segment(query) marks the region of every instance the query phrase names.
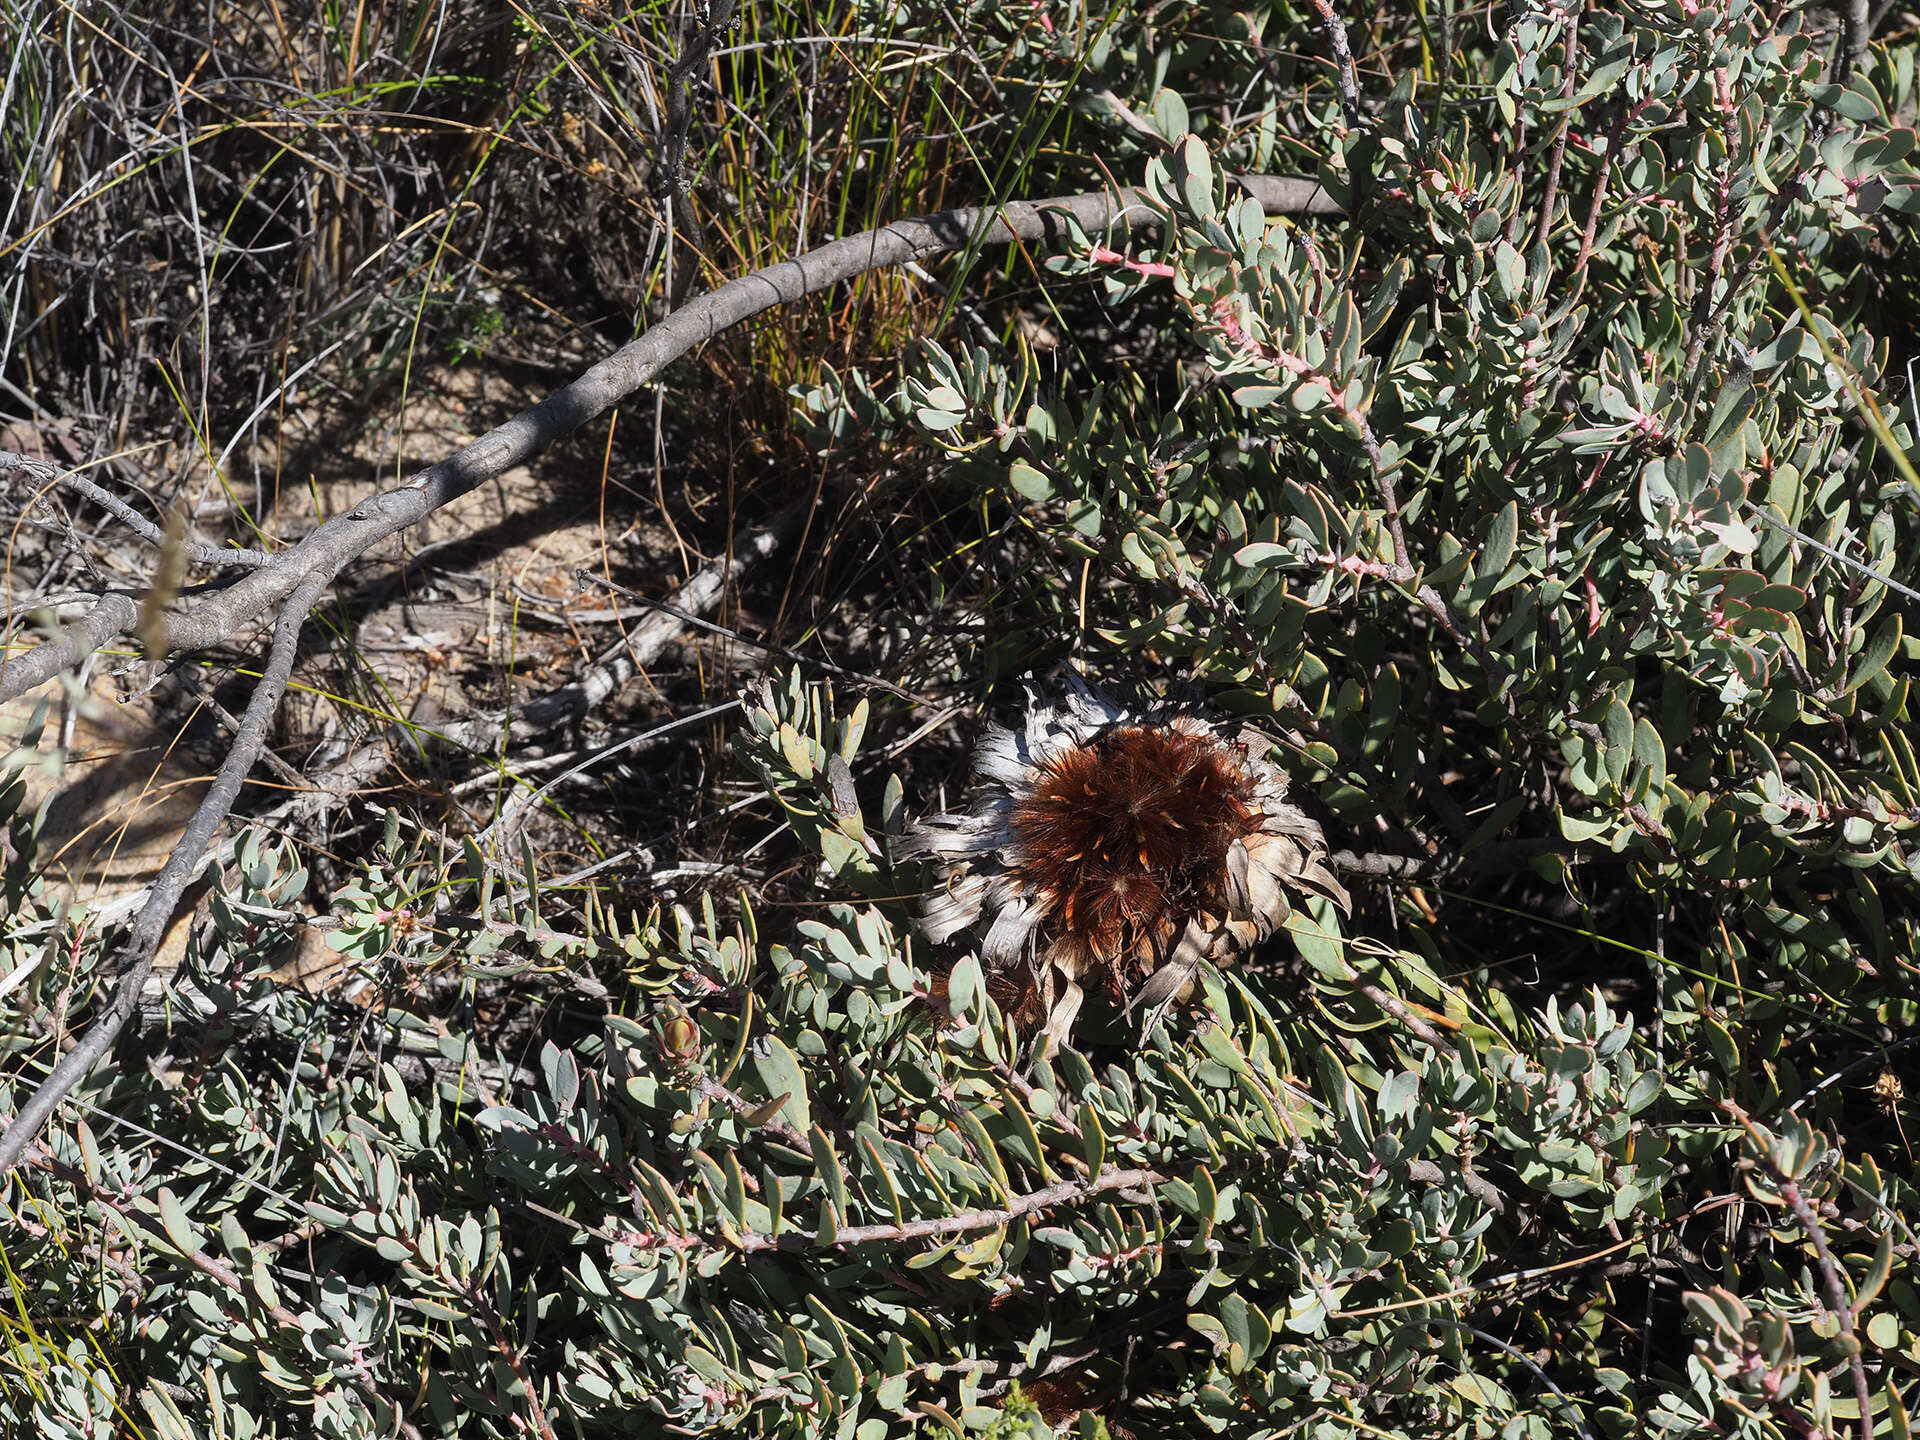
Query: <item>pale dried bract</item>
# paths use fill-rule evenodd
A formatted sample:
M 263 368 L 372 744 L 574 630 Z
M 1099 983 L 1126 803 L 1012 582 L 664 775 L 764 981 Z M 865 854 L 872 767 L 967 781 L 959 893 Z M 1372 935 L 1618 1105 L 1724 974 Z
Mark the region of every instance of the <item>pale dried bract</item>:
M 1286 775 L 1267 758 L 1270 743 L 1250 728 L 1227 740 L 1194 712 L 1175 706 L 1131 707 L 1071 675 L 1058 702 L 1029 687 L 1028 713 L 1016 730 L 991 726 L 976 750 L 971 810 L 930 816 L 909 830 L 900 853 L 931 858 L 937 875 L 923 906 L 921 928 L 936 942 L 973 930 L 990 986 L 1019 1026 L 1039 1026 L 1057 1045 L 1066 1043 L 1088 988 L 1100 986 L 1116 1004 L 1153 1007 L 1184 997 L 1201 962 L 1225 963 L 1273 933 L 1301 896 L 1321 896 L 1346 911 L 1349 898 L 1331 870 L 1321 828 L 1286 799 Z

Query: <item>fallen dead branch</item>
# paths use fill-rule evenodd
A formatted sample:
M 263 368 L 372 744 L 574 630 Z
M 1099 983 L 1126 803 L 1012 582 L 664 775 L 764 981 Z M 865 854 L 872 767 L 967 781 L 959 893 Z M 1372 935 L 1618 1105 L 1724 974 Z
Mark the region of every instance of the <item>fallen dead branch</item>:
M 376 545 L 538 452 L 655 379 L 675 359 L 751 316 L 804 298 L 859 275 L 967 247 L 1060 239 L 1069 220 L 1090 233 L 1159 224 L 1162 214 L 1136 190 L 1119 189 L 1040 201 L 961 209 L 899 222 L 826 244 L 700 295 L 559 390 L 454 455 L 339 515 L 235 581 L 166 616 L 147 638 L 150 647 L 174 654 L 223 644 L 265 615 L 276 614 L 270 655 L 216 779 L 174 846 L 117 955 L 113 993 L 87 1032 L 60 1061 L 0 1135 L 0 1173 L 10 1170 L 61 1101 L 105 1055 L 135 1010 L 168 920 L 261 753 L 291 672 L 304 620 L 344 568 Z M 129 594 L 108 593 L 56 637 L 0 666 L 0 701 L 11 699 L 67 670 L 104 645 L 137 632 L 140 606 Z M 1316 181 L 1253 175 L 1238 182 L 1271 213 L 1327 213 L 1331 208 Z M 612 683 L 622 670 L 617 658 L 600 683 Z

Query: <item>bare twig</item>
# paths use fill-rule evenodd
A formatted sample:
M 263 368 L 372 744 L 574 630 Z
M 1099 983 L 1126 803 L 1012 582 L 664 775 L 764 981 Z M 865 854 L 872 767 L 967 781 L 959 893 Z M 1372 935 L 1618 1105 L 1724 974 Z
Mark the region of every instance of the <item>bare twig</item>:
M 1330 0 L 1312 0 L 1326 30 L 1336 63 L 1336 81 L 1343 113 L 1350 130 L 1359 130 L 1362 123 L 1355 66 L 1344 21 L 1337 14 Z
M 1782 532 L 1798 543 L 1805 545 L 1863 576 L 1883 585 L 1910 600 L 1920 602 L 1920 591 L 1904 584 L 1887 573 L 1879 572 L 1780 519 L 1769 511 L 1748 499 L 1741 502 L 1744 509 L 1764 523 Z
M 1394 545 L 1394 564 L 1397 569 L 1405 569 L 1410 579 L 1412 573 L 1411 558 L 1405 537 L 1396 483 L 1391 467 L 1386 464 L 1383 451 L 1368 419 L 1361 415 L 1359 429 L 1362 448 L 1367 456 L 1377 490 L 1380 494 L 1387 528 Z
M 330 577 L 320 573 L 306 578 L 288 599 L 277 620 L 272 650 L 220 771 L 168 857 L 119 955 L 113 994 L 88 1031 L 58 1063 L 0 1135 L 0 1175 L 17 1163 L 24 1149 L 59 1104 L 105 1054 L 135 1011 L 156 951 L 175 908 L 215 831 L 227 818 L 247 776 L 266 744 L 268 728 L 291 675 L 298 638 L 309 610 L 318 601 Z
M 732 642 L 767 655 L 786 659 L 871 686 L 917 705 L 934 706 L 938 703 L 928 697 L 918 695 L 882 677 L 850 669 L 818 657 L 804 655 L 785 647 L 755 640 L 727 627 L 707 621 L 668 602 L 652 600 L 630 589 L 582 570 L 575 575 L 583 582 L 600 587 L 633 601 L 641 607 L 689 626 L 722 636 Z
M 1901 1039 L 1872 1050 L 1841 1067 L 1827 1073 L 1785 1108 L 1790 1113 L 1794 1112 L 1809 1099 L 1835 1085 L 1843 1083 L 1865 1067 L 1890 1065 L 1892 1057 L 1907 1049 L 1920 1044 L 1920 1034 L 1910 1034 Z
M 1585 271 L 1595 245 L 1609 180 L 1628 126 L 1638 117 L 1650 100 L 1642 100 L 1623 109 L 1608 132 L 1605 151 L 1595 178 L 1579 251 L 1572 272 L 1573 285 L 1572 293 L 1577 294 L 1584 283 Z
M 1719 175 L 1713 238 L 1704 274 L 1700 279 L 1690 319 L 1691 330 L 1681 363 L 1680 374 L 1692 378 L 1688 399 L 1689 408 L 1696 404 L 1706 379 L 1702 361 L 1709 361 L 1739 284 L 1739 276 L 1729 280 L 1724 303 L 1717 303 L 1715 294 L 1731 248 L 1737 207 L 1734 198 L 1734 179 L 1740 155 L 1731 147 Z M 1715 70 L 1718 104 L 1730 136 L 1740 133 L 1733 121 L 1733 104 L 1725 67 Z
M 658 658 L 681 635 L 683 624 L 706 625 L 694 612 L 712 609 L 729 584 L 737 581 L 755 563 L 770 556 L 787 537 L 805 506 L 735 535 L 727 553 L 691 577 L 672 594 L 689 609 L 636 596 L 653 614 L 628 631 L 619 644 L 578 679 L 506 710 L 482 712 L 432 727 L 410 728 L 407 733 L 422 741 L 484 753 L 496 751 L 503 735 L 514 741 L 531 740 L 580 721 Z M 377 731 L 328 764 L 320 775 L 291 779 L 299 793 L 254 821 L 264 826 L 308 821 L 331 803 L 369 786 L 392 764 L 395 734 L 402 728 L 398 722 Z M 518 775 L 566 766 L 574 757 L 565 753 L 515 765 Z M 115 900 L 113 913 L 100 912 L 103 919 L 131 912 L 145 892 Z M 484 773 L 455 788 L 455 793 L 499 783 L 496 776 Z M 581 571 L 577 577 L 631 595 L 629 591 Z M 219 864 L 231 859 L 230 843 L 218 855 Z M 279 763 L 268 751 L 267 764 Z
M 637 734 L 595 750 L 534 790 L 504 806 L 495 821 L 476 837 L 476 842 L 484 845 L 490 837 L 497 835 L 502 843 L 510 842 L 523 817 L 558 786 L 603 761 L 631 751 L 674 731 L 715 719 L 738 708 L 742 702 L 736 698 L 662 723 Z
M 1445 872 L 1442 860 L 1388 853 L 1361 853 L 1343 850 L 1329 854 L 1328 863 L 1333 869 L 1347 873 L 1397 880 L 1412 880 L 1433 877 Z
M 1550 152 L 1543 196 L 1536 224 L 1535 244 L 1544 248 L 1550 237 L 1566 147 L 1573 113 L 1570 108 L 1562 114 Z M 1568 17 L 1564 53 L 1565 75 L 1560 93 L 1563 99 L 1571 97 L 1575 88 L 1579 55 L 1579 25 L 1581 6 L 1575 3 Z
M 1108 105 L 1113 111 L 1116 117 L 1146 145 L 1156 153 L 1163 153 L 1172 147 L 1172 141 L 1150 122 L 1133 109 L 1128 103 L 1109 88 L 1098 91 L 1096 97 Z
M 1596 857 L 1591 846 L 1574 845 L 1559 839 L 1526 838 L 1488 844 L 1471 851 L 1430 858 L 1382 852 L 1366 853 L 1344 850 L 1330 854 L 1328 864 L 1342 872 L 1404 881 L 1437 878 L 1458 870 L 1495 874 L 1527 870 L 1538 858 L 1553 855 L 1569 866 L 1604 857 L 1607 851 Z
M 785 509 L 770 522 L 738 532 L 724 555 L 694 574 L 673 593 L 673 604 L 653 602 L 658 612 L 635 625 L 576 680 L 507 710 L 485 712 L 435 727 L 431 735 L 442 743 L 487 753 L 498 749 L 503 733 L 515 741 L 528 740 L 581 720 L 653 663 L 681 636 L 687 623 L 701 624 L 697 617 L 717 605 L 728 586 L 791 539 L 805 518 L 808 506 L 804 503 Z M 622 588 L 595 580 L 613 590 Z
M 210 710 L 231 733 L 238 733 L 242 722 L 230 712 L 210 687 L 202 683 L 192 682 L 190 686 L 199 702 Z M 261 752 L 262 763 L 294 791 L 304 791 L 310 782 L 279 756 L 270 746 Z
M 689 80 L 695 71 L 709 62 L 715 40 L 731 26 L 735 7 L 734 0 L 720 0 L 700 17 L 696 31 L 679 59 L 668 70 L 666 80 L 666 111 L 660 150 L 660 189 L 683 199 L 687 196 L 687 186 L 684 171 L 684 157 L 692 116 Z
M 107 511 L 143 539 L 156 546 L 166 545 L 168 537 L 162 528 L 139 514 L 122 500 L 79 472 L 12 452 L 0 450 L 0 469 L 26 473 L 45 483 L 58 484 L 87 498 Z M 203 566 L 257 567 L 271 563 L 275 557 L 268 552 L 246 548 L 217 546 L 203 540 L 187 539 L 181 549 L 191 563 Z
M 1413 565 L 1404 532 L 1396 482 L 1366 415 L 1356 415 L 1362 446 L 1366 453 L 1395 551 L 1395 563 L 1386 569 L 1389 580 L 1412 588 L 1415 598 L 1457 644 L 1469 652 L 1488 674 L 1509 715 L 1516 711 L 1509 683 L 1513 673 L 1488 648 L 1478 635 L 1462 624 L 1442 595 L 1431 584 L 1417 583 L 1418 569 Z
M 1450 1053 L 1453 1047 L 1435 1028 L 1413 1012 L 1404 1002 L 1380 985 L 1363 977 L 1356 971 L 1352 971 L 1350 983 L 1354 984 L 1357 990 L 1422 1042 L 1438 1053 Z
M 329 762 L 319 772 L 300 776 L 301 788 L 276 805 L 248 819 L 246 826 L 266 831 L 297 828 L 309 824 L 331 807 L 370 786 L 391 763 L 391 749 L 372 744 L 359 746 Z M 155 883 L 88 906 L 94 924 L 103 927 L 115 926 L 143 909 L 152 895 Z M 238 848 L 239 834 L 229 836 L 188 870 L 186 885 L 191 886 L 207 866 L 230 864 Z
M 758 1108 L 711 1076 L 701 1075 L 694 1083 L 695 1094 L 701 1097 L 718 1100 L 736 1115 L 744 1115 Z M 811 1152 L 809 1138 L 777 1114 L 758 1123 L 755 1128 L 762 1130 L 803 1154 Z
M 1769 1137 L 1745 1111 L 1731 1101 L 1721 1101 L 1722 1106 L 1738 1120 L 1751 1139 L 1760 1164 L 1815 1251 L 1814 1272 L 1820 1282 L 1826 1304 L 1848 1341 L 1847 1362 L 1859 1411 L 1861 1440 L 1874 1440 L 1871 1398 L 1856 1332 L 1854 1308 L 1818 1217 L 1799 1185 L 1785 1173 L 1774 1157 Z
M 662 200 L 666 239 L 665 265 L 668 282 L 665 303 L 669 313 L 699 273 L 699 258 L 713 253 L 705 229 L 692 203 L 685 169 L 685 152 L 693 115 L 690 83 L 694 72 L 710 64 L 714 41 L 732 25 L 736 0 L 722 0 L 717 4 L 696 0 L 696 29 L 679 59 L 667 70 L 666 103 L 659 148 L 659 160 L 651 188 Z M 657 487 L 663 478 L 664 450 L 660 442 L 664 396 L 656 396 L 654 411 L 656 450 L 655 477 Z M 680 229 L 685 228 L 694 254 L 684 266 L 677 261 L 675 247 Z M 664 506 L 664 491 L 658 496 Z
M 995 1228 L 1039 1211 L 1083 1203 L 1111 1191 L 1142 1188 L 1168 1180 L 1168 1174 L 1152 1169 L 1105 1170 L 1093 1180 L 1064 1182 L 1014 1197 L 1003 1207 L 964 1211 L 948 1216 L 899 1223 L 841 1227 L 830 1241 L 836 1249 L 871 1243 L 893 1243 L 948 1236 Z M 774 1235 L 750 1231 L 736 1235 L 734 1243 L 747 1254 L 776 1249 L 801 1250 L 816 1248 L 821 1242 L 814 1232 L 789 1231 Z
M 1869 40 L 1872 34 L 1877 33 L 1899 0 L 1880 0 L 1872 8 L 1867 27 Z
M 1430 1322 L 1452 1327 L 1498 1349 L 1517 1361 L 1532 1373 L 1560 1402 L 1564 1412 L 1582 1440 L 1593 1440 L 1592 1433 L 1585 1425 L 1579 1408 L 1543 1367 L 1532 1357 L 1508 1342 L 1481 1329 L 1444 1317 L 1432 1317 Z

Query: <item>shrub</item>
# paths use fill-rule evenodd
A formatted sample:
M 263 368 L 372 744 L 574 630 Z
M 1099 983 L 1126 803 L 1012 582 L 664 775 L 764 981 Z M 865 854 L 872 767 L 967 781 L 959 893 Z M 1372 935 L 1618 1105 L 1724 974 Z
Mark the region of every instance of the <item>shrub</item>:
M 552 1434 L 1612 1435 L 1905 1435 L 1920 1342 L 1905 1074 L 1913 1056 L 1920 768 L 1912 743 L 1915 445 L 1858 283 L 1884 227 L 1913 207 L 1913 51 L 1733 0 L 1725 6 L 1516 7 L 1388 34 L 1362 73 L 1332 44 L 1333 83 L 1272 74 L 1324 35 L 1284 5 L 1216 17 L 1225 50 L 1292 98 L 1236 124 L 1232 97 L 1155 91 L 1150 28 L 1129 12 L 1099 42 L 1139 47 L 1127 100 L 1157 228 L 1074 236 L 1045 262 L 1075 335 L 1043 361 L 1020 343 L 924 344 L 899 367 L 799 388 L 796 411 L 824 446 L 931 447 L 980 533 L 881 619 L 915 625 L 978 564 L 1006 586 L 988 636 L 950 673 L 907 677 L 954 697 L 1068 657 L 1096 672 L 1179 683 L 1279 733 L 1296 792 L 1320 812 L 1357 905 L 1348 923 L 1322 902 L 1159 1024 L 1111 1013 L 1047 1056 L 1012 1031 L 965 947 L 931 948 L 911 930 L 922 873 L 891 858 L 907 820 L 937 808 L 868 737 L 880 706 L 792 670 L 749 691 L 737 750 L 778 803 L 804 867 L 799 915 L 744 894 L 629 918 L 498 882 L 479 846 L 394 815 L 327 943 L 424 998 L 361 1026 L 266 976 L 305 877 L 287 850 L 245 844 L 162 1014 L 11 1189 L 12 1421 L 54 1433 L 295 1434 Z M 16 957 L 59 938 L 63 984 L 86 985 L 99 949 L 34 894 L 31 823 L 16 821 L 7 890 Z M 1300 163 L 1346 219 L 1268 217 L 1230 177 Z M 483 1012 L 528 989 L 569 997 L 563 1016 L 514 1032 Z

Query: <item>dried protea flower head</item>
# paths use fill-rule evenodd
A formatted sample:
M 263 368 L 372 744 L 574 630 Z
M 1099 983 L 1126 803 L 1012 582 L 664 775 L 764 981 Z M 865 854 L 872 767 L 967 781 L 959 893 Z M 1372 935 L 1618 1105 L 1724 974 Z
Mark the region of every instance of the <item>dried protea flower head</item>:
M 975 755 L 976 784 L 970 813 L 932 815 L 909 831 L 902 852 L 933 857 L 938 880 L 925 901 L 921 926 L 935 942 L 975 928 L 989 981 L 1019 1026 L 1040 1025 L 1056 1044 L 1066 1043 L 1088 986 L 1100 986 L 1118 1003 L 1155 1005 L 1184 996 L 1201 961 L 1225 962 L 1267 936 L 1291 914 L 1290 896 L 1319 895 L 1346 911 L 1349 897 L 1328 867 L 1324 835 L 1313 819 L 1285 801 L 1286 777 L 1266 758 L 1270 743 L 1249 729 L 1230 741 L 1189 709 L 1167 705 L 1129 706 L 1070 675 L 1057 703 L 1029 686 L 1026 722 L 1013 730 L 990 726 Z

